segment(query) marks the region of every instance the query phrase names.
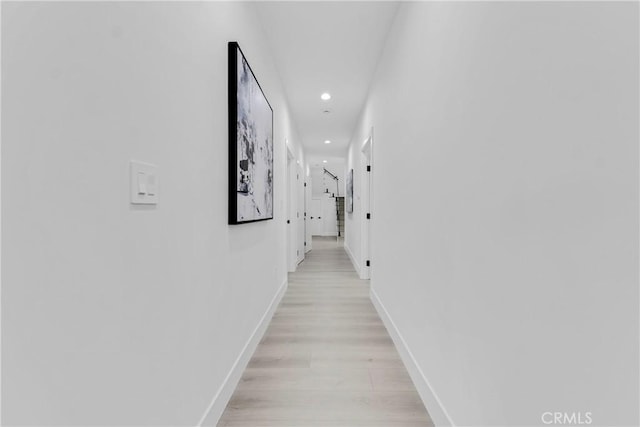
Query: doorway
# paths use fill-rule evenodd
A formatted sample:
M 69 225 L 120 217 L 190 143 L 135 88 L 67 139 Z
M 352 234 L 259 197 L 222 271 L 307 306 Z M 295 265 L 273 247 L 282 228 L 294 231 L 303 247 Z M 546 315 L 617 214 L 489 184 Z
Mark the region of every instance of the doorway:
M 312 195 L 311 184 L 311 178 L 309 172 L 308 165 L 307 168 L 307 172 L 305 177 L 304 188 L 305 197 L 304 198 L 304 206 L 305 234 L 305 241 L 304 245 L 305 249 L 305 254 L 312 250 L 312 225 L 310 216 L 311 210 Z
M 305 252 L 305 232 L 304 203 L 304 181 L 302 165 L 297 161 L 292 151 L 285 140 L 287 159 L 287 175 L 286 179 L 287 203 L 286 211 L 287 243 L 287 268 L 290 273 L 296 271 L 297 265 L 303 261 Z
M 296 221 L 292 221 L 295 217 L 295 195 L 296 195 L 294 182 L 295 172 L 295 163 L 293 154 L 287 144 L 286 148 L 287 152 L 287 201 L 286 216 L 287 238 L 287 268 L 289 272 L 294 272 L 297 264 L 296 243 L 295 234 L 296 236 Z

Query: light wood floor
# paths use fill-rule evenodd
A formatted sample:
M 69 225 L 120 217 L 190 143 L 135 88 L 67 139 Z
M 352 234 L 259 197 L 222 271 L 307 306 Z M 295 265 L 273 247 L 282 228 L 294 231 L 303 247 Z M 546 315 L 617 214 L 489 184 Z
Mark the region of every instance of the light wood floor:
M 313 238 L 313 248 L 296 272 L 289 275 L 289 287 L 264 337 L 255 352 L 219 422 L 218 427 L 244 426 L 257 427 L 275 426 L 284 427 L 327 426 L 360 427 L 383 427 L 433 426 L 432 422 L 424 407 L 384 326 L 369 299 L 369 282 L 360 280 L 342 246 L 333 238 Z

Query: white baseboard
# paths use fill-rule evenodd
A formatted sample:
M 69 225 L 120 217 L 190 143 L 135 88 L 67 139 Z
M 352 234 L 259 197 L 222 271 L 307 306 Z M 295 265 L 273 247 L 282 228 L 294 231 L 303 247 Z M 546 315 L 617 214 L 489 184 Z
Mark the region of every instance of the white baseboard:
M 351 261 L 359 277 L 360 275 L 361 277 L 361 272 L 359 263 L 356 260 L 350 248 L 345 241 L 344 245 L 343 246 Z
M 224 381 L 214 396 L 211 402 L 197 425 L 198 427 L 203 426 L 216 426 L 226 407 L 242 375 L 258 344 L 264 335 L 273 315 L 286 291 L 289 281 L 285 280 L 272 300 L 269 306 L 243 348 Z
M 387 329 L 419 394 L 436 427 L 445 426 L 455 426 L 455 425 L 415 359 L 412 353 L 383 304 L 373 289 L 370 289 L 370 298 Z

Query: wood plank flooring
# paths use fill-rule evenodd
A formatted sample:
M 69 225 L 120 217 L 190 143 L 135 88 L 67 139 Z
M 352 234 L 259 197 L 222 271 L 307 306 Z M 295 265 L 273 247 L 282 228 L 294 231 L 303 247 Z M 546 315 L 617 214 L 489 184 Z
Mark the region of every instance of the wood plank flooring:
M 341 244 L 334 238 L 313 238 L 313 248 L 295 273 L 289 274 L 289 287 L 270 324 L 269 328 L 255 352 L 219 422 L 218 427 L 246 426 L 251 427 L 308 427 L 331 426 L 356 427 L 412 427 L 433 425 L 384 326 L 370 301 L 368 281 L 360 280 Z

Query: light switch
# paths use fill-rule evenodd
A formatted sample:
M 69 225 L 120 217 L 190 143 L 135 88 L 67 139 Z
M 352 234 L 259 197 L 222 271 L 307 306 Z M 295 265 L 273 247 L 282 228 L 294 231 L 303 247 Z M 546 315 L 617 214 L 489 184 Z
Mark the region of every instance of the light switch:
M 158 167 L 155 165 L 131 160 L 130 165 L 130 202 L 133 204 L 158 204 Z

